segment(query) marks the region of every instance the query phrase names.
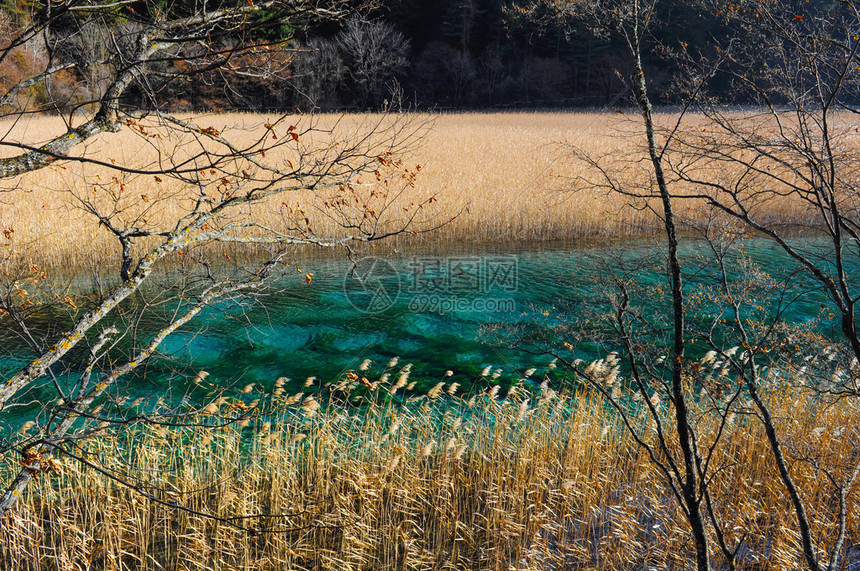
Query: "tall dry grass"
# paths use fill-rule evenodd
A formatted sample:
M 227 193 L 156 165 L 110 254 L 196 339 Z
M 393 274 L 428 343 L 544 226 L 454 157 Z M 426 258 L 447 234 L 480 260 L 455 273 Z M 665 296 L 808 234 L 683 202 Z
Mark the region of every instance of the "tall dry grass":
M 465 396 L 446 396 L 457 387 L 440 386 L 399 404 L 373 404 L 361 409 L 321 404 L 311 396 L 278 397 L 285 405 L 248 425 L 242 423 L 220 428 L 142 428 L 85 443 L 86 459 L 130 480 L 160 504 L 90 468 L 65 460 L 65 473 L 44 475 L 0 527 L 0 565 L 7 569 L 337 569 L 341 570 L 410 569 L 542 570 L 547 569 L 688 569 L 693 545 L 683 515 L 653 467 L 600 397 L 586 390 L 560 396 L 545 385 L 528 389 L 521 385 L 500 400 L 497 388 Z M 711 462 L 717 468 L 710 490 L 729 541 L 740 541 L 739 566 L 745 569 L 793 569 L 803 566 L 793 515 L 756 418 L 740 415 L 730 421 Z M 807 503 L 816 539 L 832 539 L 836 521 L 831 485 L 819 470 L 830 466 L 837 477 L 857 460 L 855 442 L 860 413 L 854 405 L 827 407 L 799 389 L 770 387 L 767 393 L 789 457 L 816 458 L 818 463 L 791 460 L 792 474 Z M 849 494 L 848 546 L 860 541 L 857 491 Z M 708 440 L 719 428 L 704 406 L 692 409 L 701 438 Z M 244 531 L 196 512 L 226 517 L 284 513 L 286 517 L 237 519 L 233 522 L 265 532 Z M 5 465 L 0 471 L 5 479 L 15 466 Z M 397 385 L 386 377 L 379 384 Z M 170 506 L 182 503 L 190 512 Z
M 641 135 L 635 114 L 612 113 L 527 113 L 430 115 L 418 117 L 430 126 L 422 143 L 405 156 L 406 166 L 422 165 L 415 187 L 407 187 L 398 204 L 416 203 L 434 194 L 437 198 L 425 227 L 454 218 L 452 222 L 431 233 L 412 238 L 412 242 L 442 244 L 457 241 L 514 242 L 628 236 L 654 231 L 658 223 L 647 209 L 631 208 L 626 199 L 588 185 L 600 179 L 581 161 L 572 159 L 571 145 L 590 155 L 626 162 L 620 175 L 635 184 L 649 179 L 647 163 L 642 163 Z M 31 173 L 5 185 L 12 192 L 0 193 L 0 228 L 7 233 L 0 240 L 0 248 L 17 258 L 51 266 L 79 265 L 117 255 L 116 239 L 81 209 L 77 197 L 111 199 L 107 192 L 119 192 L 117 183 L 110 181 L 116 174 L 96 165 L 66 164 Z M 133 166 L 179 159 L 190 151 L 189 140 L 170 136 L 157 141 L 126 129 L 116 134 L 106 134 L 74 152 L 100 160 Z M 128 219 L 143 218 L 150 227 L 164 227 L 186 211 L 189 189 L 173 181 L 157 183 L 152 176 L 122 176 L 123 207 L 128 209 Z M 199 126 L 215 127 L 240 145 L 259 137 L 272 117 L 236 113 L 194 117 Z M 5 140 L 41 141 L 65 132 L 60 118 L 33 116 L 0 127 Z M 286 120 L 302 127 L 314 122 L 321 132 L 337 123 L 340 134 L 358 130 L 376 119 L 369 115 L 294 117 Z M 285 224 L 280 201 L 253 213 L 255 220 L 276 228 Z M 311 218 L 317 234 L 337 235 L 342 232 L 333 221 L 312 207 Z M 769 206 L 781 220 L 793 220 L 803 213 L 797 204 L 786 202 Z M 286 198 L 293 204 L 314 205 L 315 198 L 302 193 Z M 657 120 L 670 125 L 672 115 L 658 115 Z M 157 132 L 156 124 L 147 133 Z

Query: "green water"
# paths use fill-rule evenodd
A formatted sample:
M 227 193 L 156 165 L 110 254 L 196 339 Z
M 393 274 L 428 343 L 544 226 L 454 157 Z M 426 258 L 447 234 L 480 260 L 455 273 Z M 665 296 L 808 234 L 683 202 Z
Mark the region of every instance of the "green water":
M 644 309 L 657 315 L 666 313 L 664 296 L 652 295 L 666 280 L 659 250 L 651 240 L 634 243 L 581 247 L 567 246 L 535 251 L 478 251 L 448 256 L 399 255 L 356 268 L 346 259 L 317 260 L 302 264 L 302 271 L 315 274 L 309 284 L 300 273 L 289 273 L 277 283 L 273 293 L 255 306 L 239 308 L 222 306 L 207 309 L 184 330 L 170 337 L 161 348 L 164 356 L 151 362 L 134 380 L 132 391 L 144 395 L 157 395 L 202 369 L 210 373 L 210 380 L 236 384 L 259 383 L 270 388 L 278 377 L 288 377 L 299 387 L 309 375 L 319 378 L 315 385 L 336 379 L 368 358 L 373 362 L 372 373 L 377 374 L 396 356 L 400 364 L 413 363 L 412 378 L 430 385 L 443 379 L 469 386 L 486 367 L 503 370 L 499 381 L 518 379 L 527 368 L 547 366 L 551 357 L 521 350 L 526 346 L 509 333 L 511 329 L 562 342 L 573 324 L 580 332 L 579 357 L 598 358 L 619 347 L 600 319 L 610 310 L 606 298 L 613 293 L 611 277 L 635 274 L 635 290 Z M 716 284 L 720 273 L 707 260 L 705 244 L 692 242 L 683 248 L 682 259 L 690 291 Z M 790 278 L 796 297 L 784 317 L 799 324 L 817 318 L 825 299 L 803 276 Z M 788 280 L 795 268 L 780 250 L 765 240 L 751 240 L 744 246 L 751 257 L 775 278 Z M 23 354 L 8 350 L 0 362 L 4 375 L 22 362 Z M 824 323 L 825 334 L 834 330 L 834 324 Z M 651 337 L 657 341 L 662 333 L 655 331 Z M 802 242 L 816 249 L 814 240 Z M 364 283 L 353 278 L 362 274 Z
M 283 375 L 300 383 L 310 375 L 325 383 L 369 359 L 380 369 L 394 357 L 413 364 L 413 377 L 430 384 L 444 378 L 446 371 L 454 371 L 448 382 L 471 383 L 487 367 L 503 370 L 502 378 L 515 378 L 531 367 L 546 365 L 551 357 L 525 353 L 507 330 L 551 332 L 575 323 L 594 330 L 594 339 L 606 337 L 604 341 L 579 343 L 580 356 L 597 358 L 618 347 L 616 342 L 604 334 L 599 315 L 608 311 L 606 297 L 612 293 L 608 275 L 635 275 L 636 291 L 649 292 L 666 283 L 660 254 L 650 243 L 610 247 L 561 248 L 542 251 L 475 253 L 466 255 L 388 258 L 374 267 L 357 269 L 387 293 L 373 300 L 373 286 L 363 298 L 361 284 L 349 275 L 353 265 L 347 260 L 318 261 L 302 269 L 315 273 L 310 285 L 300 276 L 290 276 L 281 283 L 279 292 L 240 316 L 236 312 L 208 311 L 193 330 L 170 338 L 163 349 L 179 362 L 207 371 L 218 378 L 267 384 Z M 690 291 L 717 283 L 718 271 L 705 261 L 704 244 L 686 246 L 682 253 Z M 811 284 L 792 277 L 799 298 L 790 305 L 785 318 L 798 324 L 816 317 L 825 300 Z M 777 248 L 765 241 L 751 241 L 745 248 L 777 281 L 790 275 L 795 268 Z M 666 313 L 657 296 L 640 300 L 649 311 Z

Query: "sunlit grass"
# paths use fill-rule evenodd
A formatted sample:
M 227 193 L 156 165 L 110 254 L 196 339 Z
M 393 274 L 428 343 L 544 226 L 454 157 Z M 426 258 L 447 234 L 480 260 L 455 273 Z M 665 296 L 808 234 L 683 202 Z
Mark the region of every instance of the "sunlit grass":
M 414 188 L 409 186 L 397 204 L 401 206 L 435 195 L 438 200 L 427 211 L 428 227 L 454 219 L 434 232 L 400 239 L 399 244 L 411 242 L 441 244 L 457 240 L 510 243 L 640 235 L 659 228 L 658 221 L 641 203 L 632 209 L 625 198 L 588 186 L 600 178 L 582 162 L 572 159 L 571 148 L 614 161 L 623 183 L 644 184 L 650 175 L 641 144 L 636 114 L 605 113 L 526 113 L 429 115 L 418 117 L 430 127 L 421 144 L 404 156 L 404 167 L 422 166 Z M 2 248 L 16 257 L 42 265 L 75 266 L 117 255 L 116 238 L 81 209 L 74 196 L 108 199 L 107 191 L 120 192 L 118 184 L 111 181 L 114 174 L 97 165 L 51 167 L 10 182 L 11 193 L 0 193 L 0 226 L 11 238 L 0 237 Z M 140 215 L 149 227 L 164 228 L 187 211 L 189 189 L 171 179 L 156 182 L 153 176 L 123 176 L 121 206 L 127 209 L 129 220 Z M 187 139 L 148 139 L 126 128 L 115 134 L 105 134 L 73 152 L 103 161 L 134 166 L 177 160 L 190 151 Z M 196 116 L 193 121 L 203 127 L 214 127 L 240 145 L 260 137 L 270 116 L 245 114 Z M 9 128 L 4 140 L 43 141 L 66 130 L 59 118 L 29 117 Z M 304 127 L 312 122 L 322 130 L 338 122 L 340 134 L 374 122 L 373 115 L 321 115 L 314 118 L 296 116 L 285 121 Z M 340 236 L 343 231 L 316 206 L 308 208 L 315 233 L 325 236 Z M 282 200 L 253 213 L 254 220 L 275 228 L 285 227 Z M 782 221 L 801 220 L 803 211 L 792 201 L 773 202 L 765 207 Z M 290 204 L 314 205 L 314 199 L 304 192 L 286 197 Z M 671 123 L 672 115 L 658 115 L 658 121 Z M 393 215 L 392 226 L 400 219 Z
M 282 382 L 263 389 L 279 406 L 257 419 L 220 428 L 144 428 L 87 442 L 87 459 L 121 475 L 169 505 L 158 503 L 66 458 L 64 473 L 42 475 L 3 524 L 0 551 L 6 569 L 72 568 L 143 569 L 613 569 L 685 567 L 692 556 L 689 528 L 665 484 L 601 397 L 586 389 L 559 395 L 537 376 L 506 393 L 491 386 L 463 395 L 448 385 L 399 401 L 354 408 L 321 402 L 318 396 L 284 394 Z M 714 453 L 711 493 L 728 540 L 741 543 L 739 566 L 745 568 L 798 568 L 801 554 L 793 516 L 758 421 L 753 416 L 733 415 Z M 791 460 L 791 471 L 808 507 L 816 539 L 831 539 L 836 525 L 831 485 L 819 470 L 826 465 L 837 478 L 857 460 L 855 442 L 860 410 L 848 403 L 828 408 L 803 389 L 771 387 L 766 393 L 789 457 L 815 457 L 818 463 Z M 712 441 L 719 425 L 705 404 L 692 407 L 701 442 Z M 269 531 L 244 531 L 168 504 L 224 517 L 283 514 L 287 517 L 232 520 L 247 528 Z M 403 376 L 395 369 L 383 378 L 369 371 L 372 394 L 387 395 Z M 849 520 L 848 545 L 860 540 L 860 523 L 853 512 Z M 348 376 L 334 393 L 351 395 L 361 381 Z M 847 499 L 856 513 L 857 491 Z M 3 466 L 4 481 L 16 466 Z M 647 440 L 647 418 L 640 419 Z

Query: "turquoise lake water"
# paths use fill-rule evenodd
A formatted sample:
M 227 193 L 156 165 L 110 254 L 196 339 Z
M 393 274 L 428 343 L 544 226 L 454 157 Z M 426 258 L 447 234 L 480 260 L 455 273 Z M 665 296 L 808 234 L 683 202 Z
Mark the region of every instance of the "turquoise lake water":
M 592 326 L 597 340 L 603 335 L 599 317 L 608 310 L 609 276 L 635 273 L 638 291 L 646 294 L 666 283 L 660 250 L 647 240 L 639 244 L 557 248 L 540 251 L 503 251 L 437 256 L 409 256 L 361 259 L 355 267 L 345 258 L 302 264 L 302 270 L 315 274 L 309 285 L 300 274 L 289 275 L 263 304 L 244 311 L 209 311 L 190 332 L 172 337 L 163 348 L 179 362 L 230 381 L 270 383 L 283 375 L 300 384 L 310 375 L 329 382 L 369 358 L 379 370 L 394 357 L 413 366 L 413 378 L 430 384 L 442 379 L 449 369 L 454 375 L 446 381 L 468 384 L 485 368 L 502 369 L 502 378 L 518 378 L 528 368 L 545 366 L 552 358 L 521 351 L 522 344 L 511 341 L 507 330 L 552 332 L 554 328 L 580 324 L 586 331 Z M 718 276 L 715 266 L 704 263 L 707 252 L 701 243 L 686 246 L 682 253 L 690 291 L 715 283 Z M 777 280 L 788 279 L 795 267 L 771 242 L 756 240 L 746 243 L 745 250 Z M 825 298 L 809 282 L 793 278 L 795 291 L 800 294 L 787 311 L 787 319 L 801 324 L 818 316 Z M 578 347 L 583 356 L 597 358 L 618 347 L 610 337 L 602 342 L 582 342 Z M 650 298 L 641 303 L 655 313 L 667 310 Z M 155 381 L 168 371 L 152 369 Z
M 152 362 L 134 379 L 133 392 L 154 395 L 203 369 L 211 374 L 210 380 L 240 385 L 253 382 L 270 387 L 276 378 L 287 377 L 300 387 L 308 376 L 317 376 L 316 385 L 339 378 L 345 371 L 357 369 L 366 358 L 374 362 L 370 373 L 377 374 L 396 356 L 400 366 L 412 362 L 412 378 L 430 386 L 443 379 L 468 386 L 485 368 L 502 369 L 501 381 L 518 379 L 527 368 L 547 366 L 552 357 L 521 351 L 525 345 L 497 332 L 511 330 L 550 336 L 573 326 L 585 333 L 578 347 L 582 357 L 598 358 L 619 347 L 611 337 L 606 337 L 599 317 L 608 311 L 607 296 L 612 293 L 611 276 L 635 274 L 636 291 L 646 309 L 656 315 L 667 312 L 658 295 L 649 296 L 666 284 L 664 265 L 656 241 L 647 239 L 621 245 L 557 246 L 538 251 L 488 250 L 442 256 L 400 255 L 382 259 L 361 259 L 355 267 L 348 259 L 335 258 L 301 263 L 302 272 L 313 272 L 313 280 L 307 284 L 303 273 L 288 273 L 262 303 L 246 308 L 217 307 L 207 309 L 184 330 L 170 337 L 161 348 L 166 357 Z M 703 243 L 693 242 L 684 247 L 682 256 L 689 291 L 715 284 L 719 274 L 714 266 L 705 262 L 707 251 Z M 792 277 L 792 287 L 797 298 L 789 307 L 786 318 L 799 324 L 817 318 L 826 300 L 808 281 Z M 795 267 L 777 247 L 764 239 L 746 242 L 745 251 L 777 280 L 789 279 Z M 0 364 L 4 374 L 14 369 L 20 356 L 6 354 Z M 823 323 L 824 334 L 836 331 L 834 324 Z M 803 243 L 813 250 L 820 246 L 808 239 Z

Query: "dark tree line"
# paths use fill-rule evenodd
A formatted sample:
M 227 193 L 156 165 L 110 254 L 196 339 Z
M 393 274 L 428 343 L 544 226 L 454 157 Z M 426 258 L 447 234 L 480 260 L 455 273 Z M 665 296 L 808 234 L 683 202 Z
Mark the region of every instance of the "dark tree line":
M 385 78 L 390 86 L 396 85 L 405 101 L 422 108 L 488 108 L 602 106 L 624 91 L 624 83 L 618 77 L 630 75 L 626 47 L 616 38 L 603 34 L 585 22 L 564 21 L 548 13 L 546 18 L 523 17 L 518 8 L 529 2 L 506 0 L 442 0 L 431 2 L 416 0 L 384 0 L 381 7 L 368 17 L 402 35 L 407 48 L 407 65 Z M 668 0 L 660 5 L 658 23 L 651 28 L 653 48 L 643 54 L 644 63 L 654 84 L 654 100 L 659 103 L 671 103 L 678 100 L 672 78 L 676 75 L 676 60 L 669 52 L 683 43 L 689 51 L 706 51 L 732 33 L 718 15 L 703 8 L 700 3 L 686 0 Z M 380 105 L 391 93 L 382 94 L 380 100 L 370 101 L 359 96 L 347 81 L 332 81 L 318 106 L 322 108 L 350 108 Z M 317 48 L 337 44 L 341 29 L 315 30 L 309 34 Z M 630 95 L 619 104 L 633 104 Z
M 261 49 L 235 55 L 227 65 L 210 71 L 196 70 L 194 84 L 167 81 L 141 98 L 151 98 L 149 106 L 177 109 L 320 110 L 379 108 L 394 100 L 413 107 L 448 109 L 537 107 L 585 107 L 635 104 L 632 94 L 621 79 L 631 72 L 625 46 L 617 38 L 594 29 L 586 20 L 559 18 L 545 7 L 547 17 L 535 17 L 531 0 L 379 0 L 373 10 L 362 10 L 349 20 L 310 26 L 278 25 L 278 11 L 261 11 L 253 31 Z M 712 57 L 715 47 L 739 40 L 737 29 L 731 29 L 722 15 L 694 0 L 665 0 L 657 6 L 642 63 L 650 79 L 652 98 L 656 104 L 672 104 L 684 98 L 676 82 L 680 67 L 677 52 Z M 99 39 L 145 15 L 152 7 L 143 3 L 125 2 L 96 22 L 73 13 L 55 22 L 55 33 L 64 32 L 75 38 L 76 52 L 66 54 L 65 61 L 99 56 L 89 52 L 104 43 Z M 90 66 L 85 74 L 74 70 L 55 76 L 51 105 L 68 108 L 86 101 L 104 81 L 97 66 Z M 0 85 L 12 85 L 32 67 L 37 67 L 45 49 L 34 40 L 29 51 L 0 66 Z M 14 33 L 15 26 L 24 26 L 38 3 L 27 0 L 5 0 L 0 34 Z M 726 76 L 717 75 L 712 79 L 711 92 L 739 103 L 750 103 L 754 97 L 734 90 L 736 85 Z M 159 5 L 158 9 L 177 16 L 195 11 L 195 0 L 181 0 Z M 165 76 L 185 74 L 175 62 L 158 62 Z M 802 2 L 798 9 L 828 8 L 834 0 Z M 28 93 L 33 97 L 47 99 L 46 93 Z

